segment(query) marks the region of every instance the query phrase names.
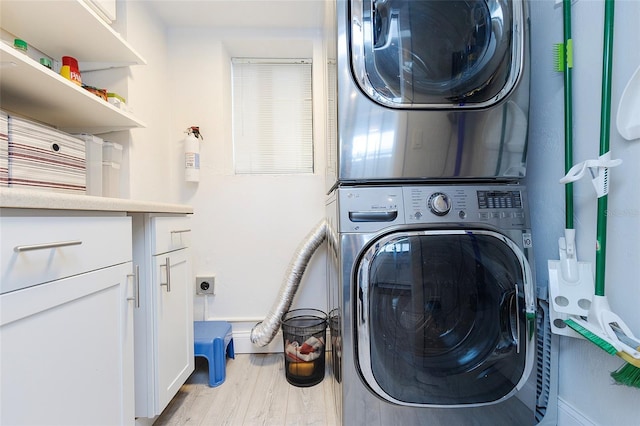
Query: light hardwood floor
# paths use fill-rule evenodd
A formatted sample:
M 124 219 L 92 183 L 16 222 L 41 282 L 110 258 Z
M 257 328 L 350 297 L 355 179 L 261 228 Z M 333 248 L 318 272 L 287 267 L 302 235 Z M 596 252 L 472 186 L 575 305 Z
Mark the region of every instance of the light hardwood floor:
M 287 425 L 337 425 L 333 395 L 328 375 L 320 384 L 305 388 L 293 386 L 286 381 L 283 354 L 237 354 L 235 359 L 227 359 L 225 382 L 217 387 L 208 387 L 207 361 L 202 358 L 196 358 L 196 369 L 153 425 L 222 425 L 237 426 L 260 425 L 274 426 Z

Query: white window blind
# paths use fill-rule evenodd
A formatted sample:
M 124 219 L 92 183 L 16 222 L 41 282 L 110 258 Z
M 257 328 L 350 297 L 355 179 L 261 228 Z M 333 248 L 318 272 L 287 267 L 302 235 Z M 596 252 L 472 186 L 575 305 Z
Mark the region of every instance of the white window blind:
M 233 96 L 234 160 L 236 174 L 290 174 L 313 173 L 312 100 L 311 73 L 311 60 L 261 60 L 232 58 Z

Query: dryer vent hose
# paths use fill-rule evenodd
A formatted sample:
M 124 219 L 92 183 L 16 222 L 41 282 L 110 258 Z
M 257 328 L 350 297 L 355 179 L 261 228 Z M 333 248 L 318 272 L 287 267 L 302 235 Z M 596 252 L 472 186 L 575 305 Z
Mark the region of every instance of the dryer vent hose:
M 251 331 L 250 338 L 251 342 L 256 345 L 262 347 L 268 345 L 278 333 L 280 328 L 282 316 L 289 310 L 304 273 L 311 258 L 320 245 L 323 243 L 327 235 L 327 221 L 323 219 L 306 237 L 297 249 L 296 253 L 289 265 L 283 282 L 280 289 L 278 297 L 264 320 L 256 324 Z

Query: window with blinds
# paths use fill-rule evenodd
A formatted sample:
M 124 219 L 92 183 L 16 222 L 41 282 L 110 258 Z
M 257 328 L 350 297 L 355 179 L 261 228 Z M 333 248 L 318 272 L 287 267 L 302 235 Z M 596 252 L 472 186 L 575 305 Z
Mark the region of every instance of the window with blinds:
M 311 60 L 304 59 L 264 60 L 258 59 L 232 58 L 233 95 L 233 137 L 235 174 L 298 174 L 313 173 L 312 90 Z

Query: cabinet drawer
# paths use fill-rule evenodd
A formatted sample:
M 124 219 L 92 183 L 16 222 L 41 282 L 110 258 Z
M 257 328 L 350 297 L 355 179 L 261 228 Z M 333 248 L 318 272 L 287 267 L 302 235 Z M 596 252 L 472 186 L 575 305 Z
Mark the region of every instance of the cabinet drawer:
M 152 234 L 152 255 L 159 254 L 191 246 L 190 245 L 191 226 L 189 218 L 185 216 L 155 216 L 151 218 Z
M 1 269 L 0 293 L 4 293 L 126 262 L 132 261 L 131 221 L 129 217 L 32 217 L 22 216 L 18 217 L 4 216 L 0 218 L 0 232 L 2 236 L 2 243 L 0 249 L 0 265 Z

